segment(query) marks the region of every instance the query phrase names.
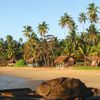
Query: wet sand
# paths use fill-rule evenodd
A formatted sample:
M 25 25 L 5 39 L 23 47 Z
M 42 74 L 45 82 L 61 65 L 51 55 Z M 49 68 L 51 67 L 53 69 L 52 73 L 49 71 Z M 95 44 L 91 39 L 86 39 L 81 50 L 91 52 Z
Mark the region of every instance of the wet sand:
M 41 81 L 42 81 L 51 79 L 59 77 L 69 77 L 81 79 L 81 81 L 82 81 L 89 87 L 91 87 L 100 88 L 100 71 L 96 70 L 76 70 L 72 68 L 61 69 L 49 68 L 37 68 L 27 67 L 23 68 L 7 67 L 0 67 L 0 74 L 3 75 L 9 75 L 18 77 L 22 78 L 26 78 L 34 81 L 33 87 L 34 86 L 38 86 L 36 85 L 41 83 Z

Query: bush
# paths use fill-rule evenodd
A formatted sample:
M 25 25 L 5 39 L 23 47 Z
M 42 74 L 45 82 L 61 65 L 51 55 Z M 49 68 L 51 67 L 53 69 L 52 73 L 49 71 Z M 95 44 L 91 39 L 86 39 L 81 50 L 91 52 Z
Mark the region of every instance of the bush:
M 91 66 L 91 62 L 87 61 L 88 62 L 84 62 L 80 61 L 82 62 L 76 62 L 76 65 L 74 66 Z
M 84 64 L 84 62 L 76 62 L 75 66 L 83 66 Z
M 22 67 L 26 66 L 26 64 L 24 60 L 22 58 L 21 60 L 17 61 L 15 65 L 17 67 Z

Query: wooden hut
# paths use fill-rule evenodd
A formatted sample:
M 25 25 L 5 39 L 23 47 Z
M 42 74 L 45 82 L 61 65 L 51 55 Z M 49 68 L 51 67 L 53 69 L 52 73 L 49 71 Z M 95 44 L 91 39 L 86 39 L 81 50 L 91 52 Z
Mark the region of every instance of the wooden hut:
M 67 66 L 65 67 L 69 66 L 73 66 L 75 64 L 75 60 L 74 57 L 68 56 L 60 56 L 56 58 L 54 62 L 56 65 L 56 66 L 60 66 L 58 67 L 63 66 Z
M 11 60 L 10 60 L 6 63 L 8 63 L 8 66 L 13 66 L 16 61 L 13 59 Z
M 86 59 L 91 62 L 91 66 L 96 66 L 96 67 L 100 65 L 100 57 L 98 56 L 87 56 Z

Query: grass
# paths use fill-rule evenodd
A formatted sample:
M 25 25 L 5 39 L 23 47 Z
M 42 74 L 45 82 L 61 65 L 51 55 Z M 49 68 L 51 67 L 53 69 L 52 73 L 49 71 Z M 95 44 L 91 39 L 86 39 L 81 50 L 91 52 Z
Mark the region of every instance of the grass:
M 22 59 L 18 61 L 17 61 L 15 65 L 15 67 L 25 67 L 26 65 L 25 61 Z
M 100 70 L 100 67 L 96 67 L 88 66 L 76 66 L 75 69 L 80 70 Z

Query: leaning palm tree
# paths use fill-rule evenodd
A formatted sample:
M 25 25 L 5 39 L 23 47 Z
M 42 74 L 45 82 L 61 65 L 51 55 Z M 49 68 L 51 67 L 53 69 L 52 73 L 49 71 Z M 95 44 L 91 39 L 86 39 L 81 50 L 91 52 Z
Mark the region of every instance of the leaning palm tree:
M 87 19 L 86 15 L 83 11 L 81 14 L 80 12 L 78 19 L 80 23 L 84 23 L 85 24 Z M 84 31 L 84 24 L 83 26 L 83 33 Z
M 65 42 L 64 54 L 66 54 L 70 56 L 71 56 L 72 52 L 73 54 L 74 48 L 76 45 L 76 29 L 77 29 L 76 25 L 71 16 L 70 16 L 66 13 L 65 12 L 63 16 L 61 16 L 61 19 L 59 21 L 59 26 L 60 24 L 62 28 L 67 28 L 69 31 L 68 42 L 65 38 L 64 42 Z M 67 44 L 74 44 L 72 45 L 73 46 Z M 73 49 L 70 48 L 72 47 Z
M 24 26 L 24 28 L 23 32 L 26 37 L 29 37 L 31 32 L 33 31 L 31 26 L 27 25 L 28 26 Z
M 97 5 L 96 7 L 94 3 L 90 3 L 88 6 L 87 11 L 88 9 L 87 15 L 88 13 L 88 17 L 92 25 L 92 23 L 97 23 L 99 18 L 98 17 L 98 13 L 100 13 L 99 11 L 99 7 Z
M 47 25 L 45 21 L 44 21 L 40 24 L 39 24 L 37 28 L 38 28 L 38 33 L 39 31 L 40 35 L 44 37 L 46 33 L 47 33 L 49 29 L 48 24 Z
M 69 34 L 70 36 L 75 38 L 76 33 L 75 35 L 77 28 L 77 27 L 71 16 L 70 16 L 66 13 L 65 12 L 63 17 L 62 15 L 61 18 L 59 21 L 59 26 L 60 24 L 62 28 L 67 28 L 69 30 Z M 74 38 L 74 40 L 75 40 L 75 39 Z
M 59 25 L 63 28 L 67 28 L 69 31 L 70 34 L 73 30 L 75 25 L 75 24 L 73 20 L 72 21 L 72 17 L 71 17 L 66 13 L 65 12 L 63 16 L 61 16 L 61 19 L 59 21 Z M 65 44 L 66 44 L 66 40 L 65 39 Z M 66 45 L 66 46 L 67 46 L 68 45 Z
M 60 24 L 62 28 L 68 28 L 70 30 L 74 29 L 73 28 L 73 22 L 72 17 L 71 17 L 66 13 L 65 12 L 63 17 L 62 15 L 61 18 L 59 21 L 59 26 Z

